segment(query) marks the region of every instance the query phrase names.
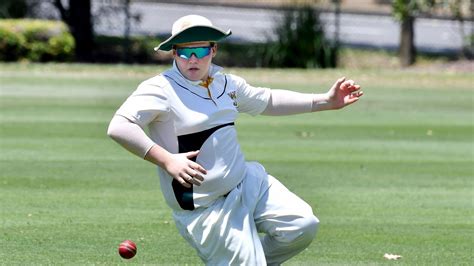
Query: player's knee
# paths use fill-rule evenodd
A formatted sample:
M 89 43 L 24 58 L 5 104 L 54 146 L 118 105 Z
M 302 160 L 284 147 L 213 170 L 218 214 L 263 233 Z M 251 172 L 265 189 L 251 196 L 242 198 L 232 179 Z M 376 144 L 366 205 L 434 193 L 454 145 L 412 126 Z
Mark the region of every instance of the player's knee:
M 319 220 L 313 215 L 309 215 L 305 217 L 304 218 L 301 224 L 302 225 L 300 231 L 300 241 L 304 242 L 308 246 L 314 239 L 316 235 L 318 228 L 319 224 Z
M 305 216 L 299 218 L 294 221 L 292 230 L 289 230 L 284 233 L 280 232 L 280 236 L 276 238 L 281 242 L 289 245 L 308 246 L 313 240 L 315 238 L 319 223 L 319 221 L 313 214 Z

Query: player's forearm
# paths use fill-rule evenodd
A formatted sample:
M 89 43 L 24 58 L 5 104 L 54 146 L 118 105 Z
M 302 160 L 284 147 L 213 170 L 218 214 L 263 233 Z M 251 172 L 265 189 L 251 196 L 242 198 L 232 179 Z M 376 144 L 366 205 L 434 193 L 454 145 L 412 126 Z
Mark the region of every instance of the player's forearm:
M 166 164 L 173 160 L 171 157 L 171 153 L 170 153 L 159 145 L 156 144 L 150 148 L 146 154 L 144 158 L 146 160 L 154 164 L 159 166 L 164 169 L 167 169 Z
M 118 143 L 123 147 L 139 157 L 144 158 L 148 152 L 155 144 L 146 134 L 140 126 L 130 121 L 124 117 L 119 115 L 114 116 L 109 125 L 107 133 L 109 137 L 110 137 Z
M 300 93 L 292 91 L 286 90 L 272 90 L 270 99 L 268 104 L 266 108 L 262 114 L 265 115 L 277 116 L 280 115 L 288 115 L 320 111 L 332 109 L 328 102 L 328 98 L 327 94 L 310 94 Z
M 152 141 L 146 134 L 140 126 L 117 114 L 110 123 L 108 130 L 108 135 L 126 149 L 138 156 L 150 162 L 163 168 L 166 163 L 170 160 L 171 154 L 163 148 Z
M 323 94 L 312 94 L 313 96 L 312 112 L 322 111 L 326 110 L 330 110 L 334 109 L 330 101 L 329 102 L 329 97 L 326 92 Z

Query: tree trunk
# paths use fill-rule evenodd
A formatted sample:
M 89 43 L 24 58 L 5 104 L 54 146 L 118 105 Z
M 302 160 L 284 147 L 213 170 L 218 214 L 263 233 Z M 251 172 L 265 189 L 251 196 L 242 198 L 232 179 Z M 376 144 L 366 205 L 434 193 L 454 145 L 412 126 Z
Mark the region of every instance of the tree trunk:
M 131 23 L 130 4 L 130 0 L 124 0 L 124 6 L 125 20 L 124 41 L 123 45 L 124 49 L 123 56 L 123 60 L 127 63 L 131 63 L 130 48 L 130 33 Z
M 415 63 L 416 51 L 414 43 L 414 17 L 408 15 L 401 23 L 400 44 L 399 49 L 399 53 L 401 64 L 404 67 L 409 66 Z
M 91 13 L 91 0 L 69 0 L 69 14 L 67 22 L 75 39 L 76 43 L 76 60 L 80 62 L 91 62 L 93 58 L 93 49 L 94 45 L 93 34 L 92 18 Z

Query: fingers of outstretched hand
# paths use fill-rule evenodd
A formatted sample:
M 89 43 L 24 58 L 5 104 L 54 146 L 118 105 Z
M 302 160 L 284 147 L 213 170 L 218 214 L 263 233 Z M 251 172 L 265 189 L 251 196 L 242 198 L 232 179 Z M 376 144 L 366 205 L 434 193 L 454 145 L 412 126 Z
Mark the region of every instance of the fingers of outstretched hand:
M 346 80 L 341 84 L 340 88 L 343 90 L 347 90 L 352 91 L 356 89 L 358 86 L 360 89 L 360 86 L 355 84 L 356 83 L 352 80 Z
M 348 88 L 351 92 L 352 92 L 360 90 L 361 86 L 360 88 L 360 85 L 353 85 Z
M 363 91 L 356 91 L 352 93 L 352 96 L 355 97 L 359 97 L 363 96 L 364 92 L 363 94 Z
M 363 94 L 363 92 L 361 91 L 356 91 L 354 92 L 353 92 L 346 97 L 345 101 L 346 105 L 351 104 L 359 100 L 359 99 Z

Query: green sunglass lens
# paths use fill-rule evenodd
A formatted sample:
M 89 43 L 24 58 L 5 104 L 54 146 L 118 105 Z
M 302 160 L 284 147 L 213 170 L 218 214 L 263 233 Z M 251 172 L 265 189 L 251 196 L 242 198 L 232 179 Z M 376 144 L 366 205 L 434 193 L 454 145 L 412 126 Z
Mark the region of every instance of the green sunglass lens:
M 210 54 L 211 47 L 195 47 L 191 48 L 180 48 L 176 49 L 178 56 L 184 59 L 190 59 L 193 53 L 196 57 L 196 58 L 200 59 Z

